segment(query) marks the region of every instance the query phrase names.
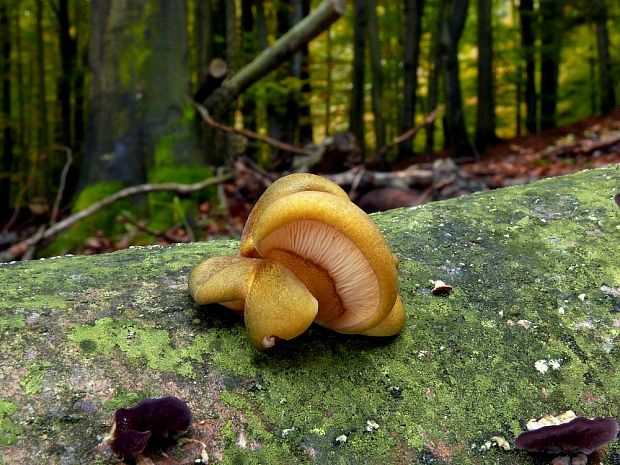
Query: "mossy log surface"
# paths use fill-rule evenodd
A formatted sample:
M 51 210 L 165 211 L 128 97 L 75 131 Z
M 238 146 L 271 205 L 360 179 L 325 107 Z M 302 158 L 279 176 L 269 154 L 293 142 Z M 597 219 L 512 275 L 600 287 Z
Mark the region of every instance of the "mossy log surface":
M 412 208 L 394 210 L 373 216 L 400 260 L 400 282 L 407 313 L 406 327 L 398 337 L 383 339 L 342 336 L 315 326 L 299 339 L 281 344 L 269 353 L 260 353 L 247 341 L 242 321 L 218 307 L 198 308 L 187 294 L 188 271 L 207 256 L 237 253 L 238 242 L 224 240 L 166 247 L 135 248 L 107 255 L 66 257 L 0 265 L 0 463 L 15 464 L 116 463 L 109 451 L 97 446 L 110 428 L 115 409 L 151 396 L 174 395 L 186 400 L 195 415 L 189 437 L 204 442 L 210 463 L 303 464 L 543 464 L 550 460 L 493 445 L 500 436 L 512 444 L 530 418 L 571 409 L 581 416 L 620 416 L 620 209 L 613 199 L 620 190 L 620 170 L 612 167 Z M 198 442 L 184 442 L 153 458 L 155 463 L 193 463 L 201 454 Z M 431 295 L 431 280 L 443 280 L 455 288 L 448 297 Z M 606 448 L 604 464 L 620 464 L 620 447 L 617 443 Z

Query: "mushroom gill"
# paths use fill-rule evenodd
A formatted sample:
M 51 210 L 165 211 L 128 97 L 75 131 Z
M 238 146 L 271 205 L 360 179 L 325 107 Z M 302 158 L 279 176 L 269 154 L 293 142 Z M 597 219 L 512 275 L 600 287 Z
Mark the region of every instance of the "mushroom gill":
M 258 255 L 281 263 L 293 272 L 319 301 L 319 314 L 317 322 L 331 329 L 346 333 L 359 333 L 370 329 L 386 318 L 394 306 L 398 291 L 396 268 L 392 254 L 377 227 L 365 213 L 351 202 L 329 193 L 304 191 L 292 194 L 271 203 L 255 221 L 253 233 L 253 245 Z

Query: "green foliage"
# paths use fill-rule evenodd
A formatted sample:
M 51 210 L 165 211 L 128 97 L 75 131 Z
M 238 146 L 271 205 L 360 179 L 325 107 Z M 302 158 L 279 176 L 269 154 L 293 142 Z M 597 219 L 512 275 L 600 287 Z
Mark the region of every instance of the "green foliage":
M 184 224 L 187 220 L 187 216 L 193 212 L 199 202 L 216 198 L 218 189 L 214 186 L 182 197 L 172 192 L 161 192 L 149 194 L 148 198 L 149 212 L 149 226 L 156 231 L 164 231 L 175 225 Z M 155 183 L 166 183 L 170 182 L 186 184 L 197 183 L 213 176 L 213 170 L 205 166 L 193 165 L 195 166 L 164 167 L 153 170 L 150 174 L 150 182 Z

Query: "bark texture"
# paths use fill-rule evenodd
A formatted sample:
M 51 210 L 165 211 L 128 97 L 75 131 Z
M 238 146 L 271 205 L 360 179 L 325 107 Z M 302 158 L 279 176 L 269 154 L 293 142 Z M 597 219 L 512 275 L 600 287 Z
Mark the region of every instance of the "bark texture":
M 418 81 L 417 76 L 420 52 L 420 42 L 422 34 L 421 24 L 425 0 L 405 0 L 405 24 L 403 42 L 403 97 L 402 118 L 399 132 L 403 133 L 415 125 L 415 117 Z M 413 146 L 413 142 L 410 140 L 402 144 L 399 148 L 399 157 L 404 158 L 412 154 Z M 437 95 L 437 82 L 429 83 L 429 87 L 434 86 L 434 95 L 429 88 L 429 111 L 435 108 Z M 437 74 L 433 74 L 431 80 L 436 79 Z M 435 34 L 433 40 L 437 40 Z M 435 68 L 432 73 L 436 73 Z M 441 8 L 440 4 L 437 8 Z
M 443 66 L 445 77 L 444 83 L 447 109 L 444 117 L 445 137 L 447 144 L 451 149 L 453 157 L 462 157 L 470 154 L 472 150 L 465 124 L 463 106 L 458 55 L 458 48 L 467 16 L 467 12 L 469 5 L 469 0 L 447 0 L 448 11 L 444 20 L 442 35 L 441 35 Z
M 373 216 L 399 260 L 400 287 L 407 314 L 406 328 L 395 338 L 383 339 L 343 336 L 315 327 L 295 341 L 281 344 L 271 353 L 259 353 L 248 341 L 242 322 L 221 308 L 198 308 L 186 292 L 189 270 L 207 256 L 237 253 L 237 241 L 218 241 L 177 246 L 136 248 L 108 255 L 69 257 L 0 265 L 0 460 L 15 465 L 38 463 L 116 464 L 106 449 L 95 448 L 110 428 L 114 410 L 150 396 L 175 395 L 187 401 L 194 414 L 190 438 L 204 442 L 211 463 L 334 464 L 434 463 L 466 465 L 535 465 L 542 461 L 523 452 L 484 446 L 503 436 L 511 446 L 529 418 L 569 409 L 587 417 L 617 415 L 620 402 L 620 355 L 617 343 L 620 332 L 620 246 L 617 239 L 620 217 L 615 200 L 619 175 L 616 168 L 607 168 L 407 209 L 397 209 Z M 201 444 L 187 441 L 152 458 L 156 464 L 188 464 L 200 457 Z M 455 288 L 449 297 L 433 296 L 431 280 L 442 280 Z M 617 442 L 608 448 L 603 463 L 616 464 L 620 448 Z
M 121 181 L 129 185 L 145 182 L 149 169 L 198 163 L 196 143 L 192 130 L 193 113 L 187 98 L 189 94 L 189 73 L 187 65 L 186 2 L 169 2 L 150 0 L 134 0 L 123 2 L 103 0 L 93 3 L 90 57 L 93 74 L 89 110 L 89 125 L 81 185 L 102 181 Z

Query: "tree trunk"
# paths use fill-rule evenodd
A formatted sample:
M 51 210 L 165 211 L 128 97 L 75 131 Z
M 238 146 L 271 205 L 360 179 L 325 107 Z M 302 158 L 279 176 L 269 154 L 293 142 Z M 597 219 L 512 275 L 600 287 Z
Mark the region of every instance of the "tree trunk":
M 432 111 L 437 107 L 439 100 L 439 83 L 442 73 L 443 54 L 445 53 L 444 47 L 442 46 L 441 39 L 444 21 L 445 0 L 438 0 L 436 21 L 435 24 L 429 61 L 431 64 L 428 87 L 428 111 Z M 427 127 L 426 132 L 425 153 L 430 154 L 434 149 L 434 143 L 435 121 L 432 121 Z
M 229 64 L 234 64 L 238 61 L 239 43 L 239 37 L 237 24 L 236 3 L 235 1 L 225 1 L 225 10 L 226 44 L 226 59 Z
M 356 138 L 361 149 L 363 150 L 365 145 L 364 116 L 364 96 L 365 74 L 365 37 L 367 24 L 367 20 L 365 8 L 365 0 L 355 0 L 354 37 L 354 50 L 352 78 L 352 90 L 349 119 L 349 130 Z
M 525 83 L 524 96 L 526 107 L 526 116 L 525 125 L 528 132 L 534 134 L 537 130 L 537 99 L 535 81 L 536 74 L 535 51 L 535 37 L 533 25 L 534 21 L 534 5 L 533 0 L 520 0 L 519 9 L 520 13 L 521 45 L 525 62 Z
M 187 63 L 186 8 L 185 2 L 159 2 L 155 0 L 129 0 L 125 2 L 102 0 L 92 3 L 91 65 L 93 72 L 89 110 L 89 128 L 85 163 L 81 179 L 82 186 L 92 182 L 119 180 L 129 185 L 144 182 L 150 169 L 189 165 L 198 161 L 191 119 L 185 115 L 193 113 L 188 109 L 189 75 Z
M 71 27 L 69 15 L 69 7 L 68 0 L 59 0 L 56 10 L 57 14 L 59 43 L 60 47 L 61 69 L 61 73 L 58 79 L 58 99 L 60 106 L 61 112 L 59 124 L 60 130 L 60 144 L 75 150 L 72 134 L 72 87 L 77 57 L 77 45 L 75 40 L 71 37 L 70 30 Z
M 200 85 L 207 73 L 209 63 L 214 57 L 212 39 L 212 22 L 211 1 L 196 1 L 194 5 L 194 38 L 196 54 L 196 68 L 197 72 L 196 79 L 196 86 Z
M 478 0 L 478 35 L 477 39 L 478 47 L 478 55 L 477 68 L 478 72 L 477 81 L 477 100 L 476 129 L 475 142 L 477 150 L 482 153 L 486 151 L 487 147 L 496 142 L 493 67 L 493 48 L 492 19 L 492 0 Z
M 11 209 L 11 176 L 13 169 L 14 154 L 12 113 L 11 84 L 11 46 L 10 13 L 9 7 L 6 0 L 0 0 L 0 45 L 1 49 L 0 58 L 0 79 L 2 90 L 2 104 L 0 116 L 0 121 L 2 124 L 2 152 L 0 160 L 0 220 L 6 219 Z
M 37 72 L 35 76 L 37 91 L 37 108 L 38 112 L 37 139 L 37 161 L 42 161 L 42 170 L 36 170 L 37 184 L 35 191 L 37 195 L 46 196 L 51 187 L 51 181 L 48 175 L 48 158 L 46 155 L 49 145 L 49 131 L 47 109 L 47 96 L 45 83 L 45 79 L 47 75 L 45 64 L 45 52 L 43 32 L 43 0 L 36 0 L 35 13 L 36 57 L 37 67 Z M 42 171 L 43 175 L 39 172 Z
M 255 25 L 253 9 L 254 4 L 254 0 L 242 0 L 241 6 L 242 58 L 244 62 L 249 62 L 258 52 L 257 42 L 255 34 Z M 257 132 L 257 124 L 256 103 L 254 95 L 248 95 L 247 98 L 243 97 L 241 110 L 243 117 L 243 124 L 244 128 Z M 255 151 L 251 144 L 248 148 L 248 154 L 250 155 Z
M 381 61 L 381 54 L 379 36 L 379 29 L 376 8 L 376 0 L 366 0 L 365 6 L 367 17 L 367 38 L 369 43 L 369 47 L 372 76 L 372 106 L 374 123 L 375 141 L 375 147 L 378 149 L 385 145 L 385 126 L 382 107 L 383 97 L 383 73 Z
M 298 131 L 298 135 L 297 139 L 299 144 L 304 145 L 312 142 L 313 138 L 313 130 L 312 117 L 310 105 L 310 97 L 312 90 L 310 79 L 309 66 L 309 48 L 307 43 L 300 50 L 293 55 L 292 64 L 292 75 L 301 81 L 301 87 L 298 96 L 298 110 L 299 118 L 297 122 Z M 296 25 L 301 21 L 310 13 L 310 0 L 293 0 L 292 24 Z
M 403 102 L 400 129 L 400 133 L 403 133 L 414 126 L 418 83 L 417 76 L 420 51 L 420 43 L 422 32 L 421 25 L 421 21 L 423 14 L 424 0 L 405 0 L 405 24 L 403 42 Z M 399 146 L 399 158 L 404 158 L 412 154 L 413 141 L 409 139 Z M 429 107 L 431 98 L 430 91 L 431 85 L 437 86 L 436 77 L 433 68 L 429 82 Z M 435 90 L 435 101 L 430 111 L 436 106 L 436 101 L 437 95 Z M 437 15 L 440 14 L 439 5 Z M 432 78 L 436 82 L 431 83 Z
M 294 134 L 296 123 L 299 117 L 298 107 L 294 97 L 294 93 L 287 83 L 286 77 L 290 77 L 290 68 L 280 66 L 275 72 L 274 79 L 283 85 L 277 94 L 268 95 L 267 102 L 267 115 L 269 134 L 271 138 L 290 144 L 295 143 Z M 279 39 L 291 28 L 291 0 L 277 2 L 276 21 L 276 34 Z M 291 158 L 287 152 L 278 147 L 272 147 L 271 159 L 274 167 L 279 170 L 284 170 L 290 167 Z
M 605 0 L 594 0 L 595 18 L 598 54 L 600 82 L 600 102 L 601 112 L 605 115 L 609 114 L 616 106 L 616 102 L 611 58 L 609 51 L 610 44 L 607 23 L 608 15 Z
M 560 55 L 562 36 L 562 24 L 563 0 L 540 0 L 541 24 L 541 62 L 540 85 L 541 113 L 541 130 L 553 129 L 556 125 L 556 111 L 558 96 L 558 86 Z
M 445 50 L 443 57 L 445 74 L 445 86 L 447 110 L 444 118 L 447 142 L 452 152 L 452 157 L 461 157 L 473 153 L 469 140 L 464 119 L 458 56 L 458 46 L 464 27 L 470 0 L 448 0 L 449 12 L 444 24 L 442 35 L 442 44 Z

